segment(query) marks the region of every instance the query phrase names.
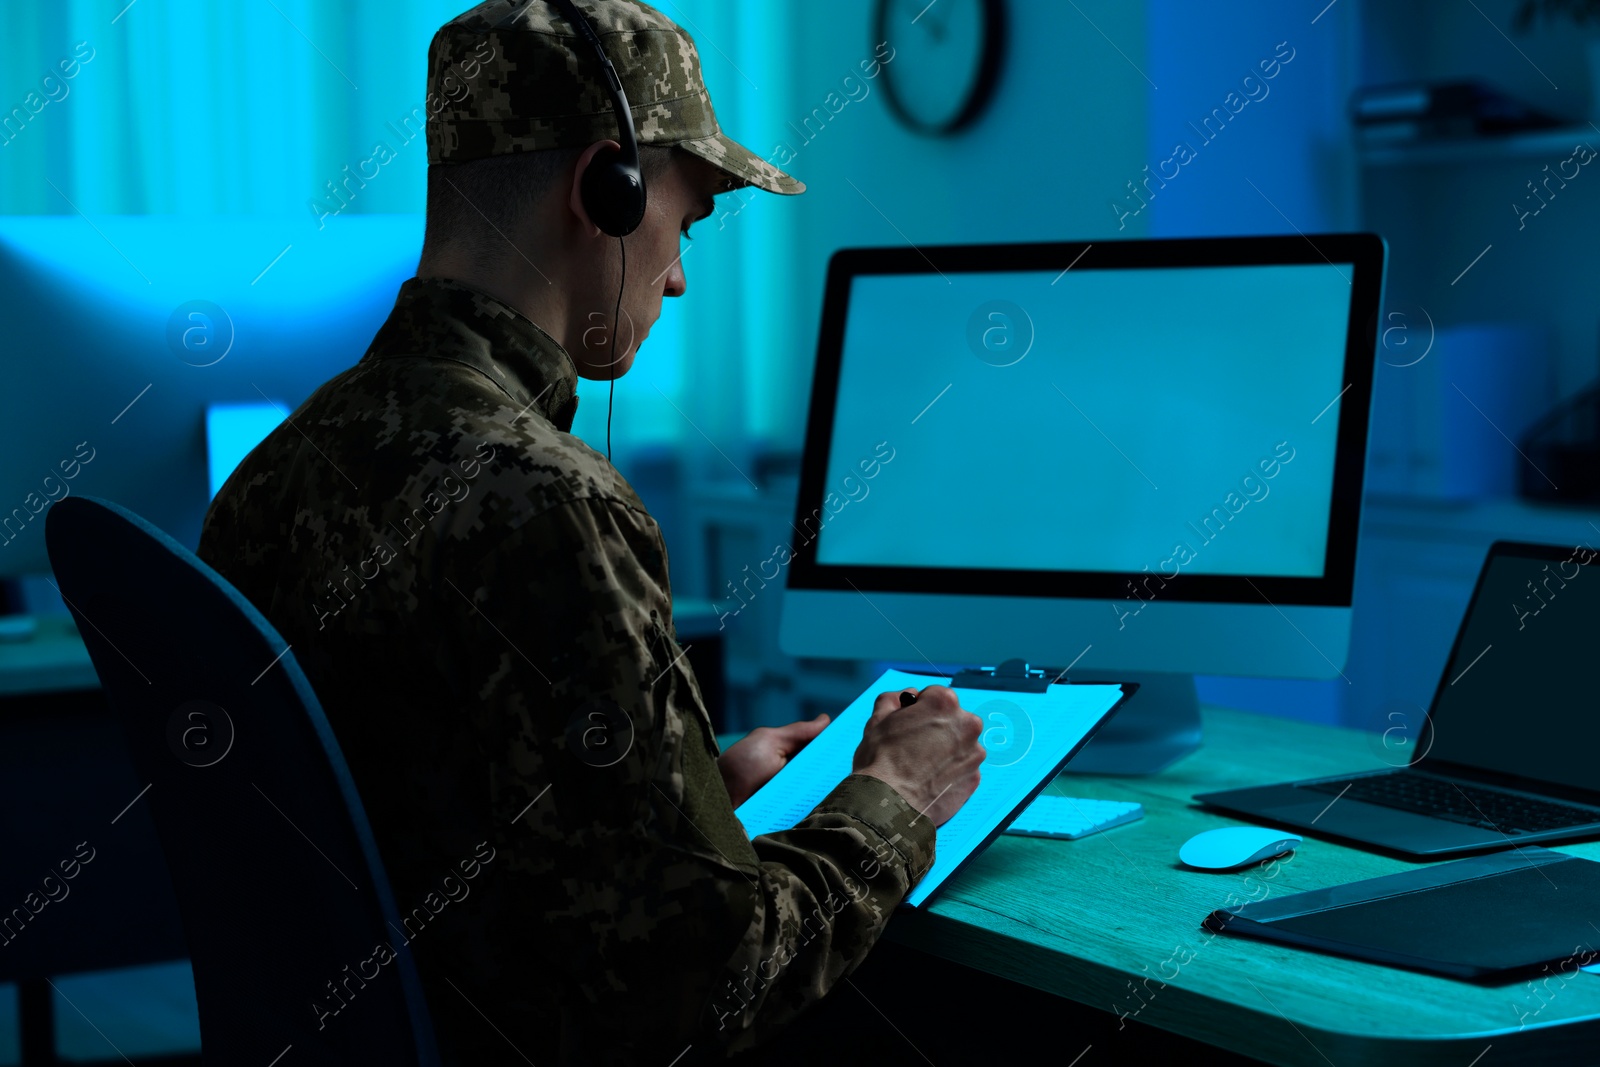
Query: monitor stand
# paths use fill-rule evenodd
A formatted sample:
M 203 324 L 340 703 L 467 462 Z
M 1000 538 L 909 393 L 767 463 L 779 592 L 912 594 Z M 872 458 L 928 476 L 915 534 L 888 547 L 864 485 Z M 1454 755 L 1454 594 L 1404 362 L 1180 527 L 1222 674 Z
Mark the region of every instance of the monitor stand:
M 1160 772 L 1200 747 L 1202 731 L 1198 700 L 1193 674 L 1119 672 L 1112 676 L 1073 673 L 1070 677 L 1071 682 L 1138 682 L 1139 688 L 1070 762 L 1063 773 L 1145 775 Z

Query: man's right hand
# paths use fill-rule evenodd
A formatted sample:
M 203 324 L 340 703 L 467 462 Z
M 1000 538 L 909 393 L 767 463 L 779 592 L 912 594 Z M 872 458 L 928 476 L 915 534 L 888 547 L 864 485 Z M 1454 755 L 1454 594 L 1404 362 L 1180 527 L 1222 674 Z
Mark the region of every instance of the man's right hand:
M 982 731 L 982 719 L 962 709 L 952 688 L 933 684 L 918 691 L 913 689 L 879 694 L 854 756 L 853 770 L 885 781 L 937 826 L 952 818 L 979 785 L 980 765 L 987 753 L 979 741 Z M 912 693 L 917 702 L 901 707 L 901 692 Z

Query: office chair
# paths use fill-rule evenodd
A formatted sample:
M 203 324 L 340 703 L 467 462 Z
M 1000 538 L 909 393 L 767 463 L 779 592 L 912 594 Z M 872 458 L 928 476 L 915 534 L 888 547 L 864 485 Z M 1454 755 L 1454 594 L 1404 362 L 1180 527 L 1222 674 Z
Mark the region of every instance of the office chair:
M 208 1064 L 338 1065 L 361 1064 L 438 1067 L 439 1057 L 419 976 L 400 929 L 395 902 L 360 798 L 320 704 L 280 634 L 233 586 L 166 534 L 118 504 L 74 496 L 52 505 L 46 521 L 47 548 L 58 585 L 85 641 L 112 713 L 121 723 L 150 807 L 176 892 L 193 968 L 204 1060 Z

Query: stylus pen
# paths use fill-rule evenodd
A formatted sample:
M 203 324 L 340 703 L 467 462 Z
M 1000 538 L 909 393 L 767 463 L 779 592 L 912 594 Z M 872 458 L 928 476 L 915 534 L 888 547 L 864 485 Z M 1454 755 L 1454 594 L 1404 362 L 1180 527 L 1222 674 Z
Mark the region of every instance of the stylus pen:
M 900 703 L 902 708 L 909 706 L 915 703 L 917 698 L 915 694 L 909 691 L 902 691 L 900 694 Z

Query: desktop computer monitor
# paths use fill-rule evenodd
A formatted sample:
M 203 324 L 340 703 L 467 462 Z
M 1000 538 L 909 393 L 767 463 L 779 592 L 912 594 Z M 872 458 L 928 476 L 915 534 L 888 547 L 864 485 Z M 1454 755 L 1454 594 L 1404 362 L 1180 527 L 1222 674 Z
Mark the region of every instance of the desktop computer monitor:
M 288 404 L 270 398 L 265 401 L 216 404 L 208 404 L 205 409 L 205 427 L 208 500 L 214 499 L 234 470 L 289 414 Z
M 1319 235 L 843 250 L 830 261 L 779 642 L 789 654 L 987 667 L 1019 659 L 1076 680 L 1138 680 L 1141 689 L 1071 765 L 1073 770 L 1136 773 L 1158 770 L 1200 742 L 1195 673 L 1337 678 L 1346 659 L 1375 345 L 1387 246 L 1374 234 Z
M 96 495 L 129 507 L 192 548 L 216 484 L 270 425 L 330 377 L 358 361 L 391 309 L 401 283 L 413 274 L 424 228 L 422 215 L 347 215 L 319 225 L 307 213 L 257 216 L 0 216 L 0 320 L 5 323 L 7 360 L 0 407 L 0 584 L 50 573 L 43 533 L 49 505 L 70 495 Z

